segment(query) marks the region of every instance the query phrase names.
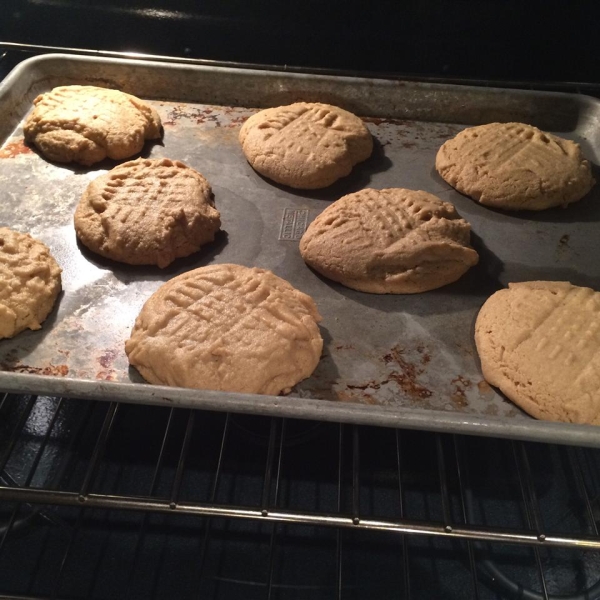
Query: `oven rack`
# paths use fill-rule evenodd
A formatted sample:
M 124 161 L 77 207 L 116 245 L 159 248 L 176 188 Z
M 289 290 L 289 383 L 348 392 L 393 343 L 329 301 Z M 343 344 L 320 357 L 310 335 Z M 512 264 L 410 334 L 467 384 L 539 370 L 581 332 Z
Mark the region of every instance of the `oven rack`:
M 59 398 L 0 394 L 0 599 L 159 598 L 373 598 L 526 598 L 599 598 L 600 569 L 597 565 L 600 477 L 600 453 L 595 450 L 459 436 L 203 412 Z M 0 77 L 27 55 L 54 51 L 132 57 L 128 54 L 0 42 Z M 452 80 L 456 83 L 562 90 L 598 94 L 598 85 L 573 83 L 468 81 Z M 203 60 L 135 55 L 140 58 L 207 63 Z
M 490 556 L 500 547 L 510 555 L 522 546 L 526 581 L 532 578 L 537 597 L 549 598 L 547 569 L 553 551 L 575 553 L 583 566 L 585 555 L 600 548 L 597 524 L 598 452 L 588 449 L 438 434 L 204 412 L 197 410 L 6 394 L 0 402 L 0 598 L 58 597 L 70 578 L 65 575 L 80 558 L 78 538 L 87 536 L 85 521 L 95 522 L 97 514 L 119 515 L 129 526 L 138 519 L 132 563 L 136 568 L 149 525 L 162 514 L 171 522 L 183 519 L 195 531 L 199 542 L 192 572 L 200 590 L 216 523 L 247 523 L 267 532 L 266 573 L 252 583 L 262 591 L 258 597 L 286 597 L 282 591 L 299 584 L 279 583 L 274 561 L 286 528 L 328 533 L 333 539 L 329 549 L 335 578 L 326 597 L 355 597 L 346 590 L 345 541 L 351 536 L 389 543 L 399 565 L 397 583 L 399 598 L 420 598 L 409 582 L 414 581 L 410 545 L 433 539 L 432 548 L 450 546 L 469 574 L 467 598 L 481 598 L 483 582 L 494 579 L 506 590 L 528 586 L 514 581 Z M 55 570 L 44 579 L 45 594 L 9 593 L 2 583 L 14 566 L 15 548 L 41 528 L 49 538 L 58 533 L 63 540 Z M 568 495 L 557 500 L 552 484 L 561 478 Z M 293 490 L 301 479 L 306 489 L 299 500 Z M 32 582 L 44 561 L 30 567 Z

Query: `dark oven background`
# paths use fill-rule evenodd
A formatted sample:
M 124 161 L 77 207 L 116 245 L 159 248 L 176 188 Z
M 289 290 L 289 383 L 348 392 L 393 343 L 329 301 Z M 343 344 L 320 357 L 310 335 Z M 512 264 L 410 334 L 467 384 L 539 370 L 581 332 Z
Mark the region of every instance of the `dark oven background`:
M 47 45 L 138 52 L 230 61 L 424 76 L 497 80 L 600 82 L 597 30 L 599 4 L 593 1 L 463 0 L 355 0 L 351 1 L 295 0 L 2 0 L 0 19 L 0 40 Z

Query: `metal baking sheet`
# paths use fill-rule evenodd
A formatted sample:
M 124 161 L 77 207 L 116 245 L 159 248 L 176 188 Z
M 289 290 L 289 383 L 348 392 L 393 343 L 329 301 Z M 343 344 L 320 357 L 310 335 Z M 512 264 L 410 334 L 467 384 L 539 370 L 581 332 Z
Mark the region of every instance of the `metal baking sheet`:
M 494 121 L 524 121 L 578 141 L 595 166 L 600 160 L 600 101 L 580 95 L 299 74 L 62 55 L 36 57 L 20 64 L 0 85 L 0 223 L 31 234 L 46 242 L 62 267 L 64 291 L 55 310 L 41 329 L 0 342 L 0 389 L 201 408 L 600 446 L 600 430 L 594 427 L 544 422 L 529 417 L 483 381 L 473 340 L 473 324 L 480 306 L 491 293 L 512 281 L 539 279 L 563 280 L 600 289 L 600 185 L 584 200 L 567 208 L 538 213 L 505 213 L 485 208 L 452 190 L 434 171 L 434 157 L 440 145 L 466 126 Z M 164 141 L 147 145 L 142 155 L 180 159 L 203 173 L 212 184 L 224 229 L 213 244 L 165 269 L 126 266 L 103 259 L 78 246 L 72 224 L 73 210 L 88 182 L 116 164 L 109 161 L 88 168 L 50 164 L 23 143 L 21 123 L 36 95 L 57 85 L 79 83 L 118 88 L 152 101 L 164 123 Z M 315 373 L 283 398 L 168 388 L 145 384 L 134 370 L 129 369 L 123 347 L 141 305 L 163 282 L 181 272 L 214 262 L 230 262 L 270 269 L 316 299 L 323 318 L 324 353 Z M 356 292 L 321 278 L 305 266 L 298 252 L 298 240 L 309 222 L 334 199 L 367 186 L 421 188 L 455 204 L 459 212 L 473 225 L 473 243 L 482 260 L 457 283 L 423 294 L 387 297 Z M 374 155 L 345 179 L 322 191 L 294 191 L 262 179 L 246 162 L 237 141 L 240 124 L 260 107 L 279 105 L 299 100 L 322 101 L 340 105 L 364 117 L 376 141 Z

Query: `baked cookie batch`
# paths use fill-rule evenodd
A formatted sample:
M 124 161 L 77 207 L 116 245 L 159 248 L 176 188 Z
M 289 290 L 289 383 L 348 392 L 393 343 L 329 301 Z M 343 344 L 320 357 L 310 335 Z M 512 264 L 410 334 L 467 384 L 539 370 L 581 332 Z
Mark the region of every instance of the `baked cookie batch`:
M 297 383 L 314 372 L 324 346 L 318 325 L 321 318 L 314 300 L 268 270 L 229 264 L 216 264 L 187 272 L 166 282 L 146 301 L 124 347 L 130 362 L 148 382 L 162 385 L 263 394 L 287 393 Z M 475 327 L 475 339 L 485 379 L 536 418 L 600 424 L 600 293 L 563 282 L 517 282 L 491 296 L 480 310 Z M 365 189 L 334 201 L 308 226 L 298 249 L 306 264 L 325 277 L 360 292 L 383 294 L 421 293 L 454 282 L 480 259 L 470 244 L 470 226 L 450 204 L 425 191 L 392 188 L 383 190 Z M 179 161 L 143 158 L 122 163 L 90 183 L 75 210 L 74 223 L 78 240 L 93 252 L 121 263 L 164 267 L 211 242 L 222 225 L 210 185 L 202 175 Z M 521 123 L 493 123 L 463 130 L 439 148 L 434 166 L 446 182 L 482 205 L 508 210 L 538 210 L 567 205 L 584 197 L 595 183 L 579 145 Z M 259 111 L 244 123 L 238 138 L 249 164 L 261 175 L 277 183 L 299 189 L 325 188 L 349 173 L 372 154 L 374 140 L 362 120 L 347 111 L 327 104 L 302 102 Z M 127 93 L 89 86 L 63 86 L 37 97 L 24 125 L 24 135 L 48 160 L 89 165 L 107 158 L 122 160 L 140 153 L 146 140 L 162 137 L 160 117 L 151 106 Z M 38 329 L 51 310 L 61 289 L 60 268 L 45 245 L 27 235 L 0 227 L 0 337 L 11 337 L 27 328 Z

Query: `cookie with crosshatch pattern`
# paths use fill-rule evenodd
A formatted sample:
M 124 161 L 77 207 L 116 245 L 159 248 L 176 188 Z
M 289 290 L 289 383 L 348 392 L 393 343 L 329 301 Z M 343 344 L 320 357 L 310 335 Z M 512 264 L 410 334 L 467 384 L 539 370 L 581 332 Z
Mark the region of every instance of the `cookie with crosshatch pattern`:
M 52 310 L 61 289 L 61 269 L 45 244 L 29 235 L 4 227 L 0 229 L 0 338 L 10 338 L 26 329 L 37 330 Z
M 220 226 L 220 213 L 214 206 L 214 199 L 210 185 L 201 174 L 179 161 L 162 158 L 158 159 L 140 159 L 123 163 L 91 182 L 85 191 L 75 211 L 74 222 L 77 237 L 89 249 L 107 258 L 133 265 L 157 265 L 163 269 L 177 258 L 187 256 L 199 250 L 204 244 L 213 241 Z
M 310 376 L 320 360 L 323 343 L 318 327 L 321 317 L 312 298 L 267 270 L 231 264 L 217 264 L 189 271 L 166 282 L 147 300 L 135 322 L 131 336 L 124 346 L 130 362 L 149 383 L 190 388 L 275 395 L 287 391 L 298 382 Z
M 475 340 L 485 379 L 498 388 L 511 400 L 531 415 L 539 419 L 600 425 L 600 293 L 589 288 L 576 286 L 566 282 L 542 281 L 509 283 L 508 288 L 498 291 L 487 300 L 479 312 L 475 326 Z
M 47 159 L 61 163 L 75 162 L 89 166 L 106 158 L 120 160 L 131 157 L 141 151 L 147 139 L 161 138 L 161 120 L 155 109 L 135 96 L 116 90 L 92 86 L 73 85 L 57 87 L 35 98 L 34 108 L 24 122 L 24 136 L 26 141 L 34 144 Z
M 478 254 L 470 245 L 470 225 L 456 211 L 454 206 L 426 192 L 397 188 L 378 190 L 368 188 L 341 198 L 329 206 L 309 225 L 300 242 L 300 252 L 306 263 L 321 274 L 350 288 L 365 292 L 384 294 L 389 293 L 399 294 L 423 292 L 437 288 L 457 280 L 472 266 L 478 262 Z
M 299 102 L 290 105 L 262 110 L 249 118 L 241 128 L 239 138 L 244 153 L 248 161 L 256 171 L 275 182 L 299 189 L 314 189 L 326 187 L 350 173 L 355 165 L 369 158 L 373 149 L 373 138 L 362 120 L 350 112 L 329 104 Z
M 557 206 L 564 206 L 582 199 L 594 185 L 590 164 L 584 157 L 579 144 L 544 132 L 532 126 L 520 123 L 492 123 L 466 129 L 444 143 L 437 153 L 435 166 L 443 179 L 460 192 L 486 206 L 510 210 L 541 210 Z

